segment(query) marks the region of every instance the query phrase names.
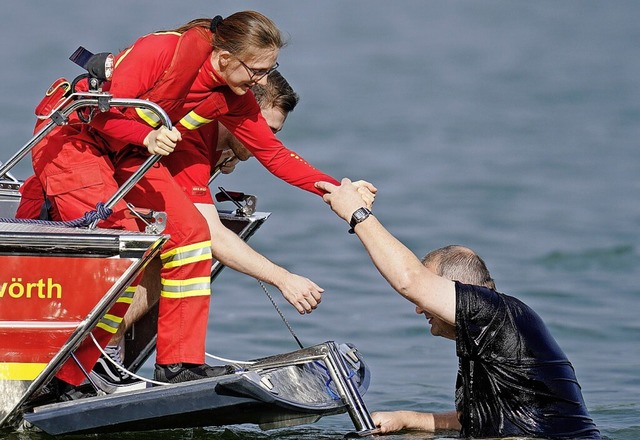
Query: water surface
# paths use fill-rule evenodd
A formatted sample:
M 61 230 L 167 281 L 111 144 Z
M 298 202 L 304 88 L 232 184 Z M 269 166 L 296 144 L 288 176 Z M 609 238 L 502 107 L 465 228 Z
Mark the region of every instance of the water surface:
M 1 155 L 5 158 L 26 141 L 33 127 L 33 109 L 53 79 L 81 73 L 67 58 L 80 44 L 95 52 L 120 50 L 141 34 L 172 27 L 199 16 L 227 15 L 239 9 L 257 9 L 273 19 L 291 40 L 280 56 L 281 70 L 302 98 L 281 136 L 286 145 L 332 176 L 371 180 L 380 189 L 374 211 L 387 227 L 418 255 L 452 242 L 470 246 L 485 258 L 501 291 L 517 296 L 538 310 L 573 363 L 592 416 L 607 439 L 640 438 L 638 284 L 640 261 L 637 237 L 640 206 L 635 200 L 640 186 L 640 57 L 638 52 L 640 4 L 630 1 L 512 1 L 406 1 L 392 4 L 379 0 L 288 2 L 283 0 L 230 2 L 111 1 L 107 4 L 74 0 L 63 3 L 27 2 L 6 7 L 1 17 L 3 67 L 0 71 Z M 299 316 L 282 299 L 275 288 L 270 289 L 302 342 L 308 346 L 328 339 L 356 343 L 373 371 L 372 385 L 364 399 L 371 410 L 451 410 L 457 361 L 452 343 L 429 336 L 427 323 L 413 312 L 413 307 L 393 292 L 371 265 L 362 247 L 318 197 L 300 191 L 273 178 L 254 161 L 242 165 L 233 175 L 220 178 L 214 184 L 258 195 L 258 209 L 274 213 L 250 243 L 258 250 L 290 270 L 309 277 L 327 290 L 321 307 L 310 316 Z M 215 284 L 207 349 L 223 357 L 248 359 L 296 349 L 296 344 L 256 281 L 226 270 Z M 326 418 L 313 425 L 263 432 L 252 426 L 131 434 L 108 438 L 217 439 L 338 439 L 353 428 L 347 415 Z M 406 434 L 390 437 L 396 439 L 449 438 L 445 435 Z M 40 439 L 44 436 L 11 433 L 9 439 Z M 28 162 L 13 172 L 21 178 L 30 174 Z

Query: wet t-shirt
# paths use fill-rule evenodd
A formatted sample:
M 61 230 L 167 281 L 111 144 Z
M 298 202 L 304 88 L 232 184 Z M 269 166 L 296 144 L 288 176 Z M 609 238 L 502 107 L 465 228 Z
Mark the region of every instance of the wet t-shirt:
M 529 307 L 517 299 L 486 288 L 456 283 L 456 343 L 459 366 L 456 390 L 456 408 L 460 416 L 462 437 L 492 437 L 521 436 L 566 439 L 586 438 L 600 440 L 600 435 L 588 413 L 572 366 L 538 315 Z

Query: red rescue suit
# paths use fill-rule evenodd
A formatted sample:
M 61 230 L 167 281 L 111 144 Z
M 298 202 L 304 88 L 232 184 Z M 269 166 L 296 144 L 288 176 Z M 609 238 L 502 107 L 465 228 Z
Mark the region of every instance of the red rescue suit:
M 165 108 L 174 122 L 180 120 L 179 129 L 197 129 L 185 117 L 203 114 L 212 120 L 218 118 L 239 138 L 270 171 L 287 182 L 320 195 L 312 183 L 322 180 L 338 184 L 336 180 L 316 170 L 294 153 L 286 149 L 275 137 L 260 114 L 260 109 L 251 93 L 241 96 L 233 94 L 213 69 L 210 62 L 211 45 L 209 31 L 203 28 L 189 30 L 181 36 L 174 33 L 159 33 L 143 37 L 117 57 L 110 91 L 114 97 L 140 97 L 153 99 Z M 171 176 L 163 164 L 159 163 L 148 172 L 126 197 L 128 203 L 169 213 L 166 232 L 172 236 L 162 251 L 161 293 L 158 329 L 157 364 L 204 363 L 204 350 L 210 295 L 209 275 L 211 262 L 210 241 L 206 222 Z M 115 191 L 147 158 L 146 149 L 138 147 L 152 129 L 145 113 L 112 109 L 95 117 L 90 126 L 77 124 L 73 119 L 69 125 L 58 127 L 33 150 L 34 168 L 48 195 L 64 220 L 75 219 L 94 208 L 97 201 L 106 201 Z M 124 216 L 125 208 L 122 202 L 115 207 L 113 215 L 99 226 L 137 229 L 138 225 Z M 58 376 L 72 384 L 83 378 L 77 374 Z M 154 91 L 173 91 L 167 100 Z M 97 355 L 83 364 L 91 370 Z M 199 112 L 190 113 L 201 105 Z M 178 97 L 175 91 L 186 94 Z
M 219 131 L 217 122 L 213 122 L 195 131 L 184 133 L 180 146 L 171 154 L 171 158 L 165 162 L 166 165 L 173 177 L 193 203 L 214 204 L 213 198 L 208 183 L 214 168 L 223 153 L 216 149 L 218 141 Z
M 203 364 L 210 292 L 211 245 L 206 222 L 163 166 L 159 164 L 149 170 L 141 181 L 126 195 L 126 200 L 134 205 L 169 212 L 165 233 L 171 236 L 161 253 L 162 267 L 161 271 L 162 289 L 160 302 L 157 362 L 161 364 L 182 363 Z M 118 188 L 147 158 L 146 148 L 136 148 L 153 128 L 113 108 L 108 114 L 99 114 L 91 125 L 80 124 L 74 114 L 69 125 L 58 127 L 33 150 L 34 169 L 49 197 L 60 213 L 62 221 L 74 219 L 95 208 L 96 202 L 108 200 Z M 137 223 L 124 215 L 127 209 L 124 202 L 120 202 L 106 221 L 100 222 L 99 226 L 139 230 Z M 117 97 L 141 97 L 142 93 L 133 94 L 129 88 L 119 92 L 117 80 L 130 85 L 139 84 L 139 78 L 121 78 L 132 71 L 116 67 L 110 92 Z M 87 371 L 91 369 L 100 354 L 90 341 L 86 341 L 76 354 Z M 59 372 L 57 377 L 72 384 L 78 384 L 85 378 L 73 362 L 67 362 Z M 171 35 L 173 43 L 160 48 L 159 60 L 171 62 L 179 36 Z M 127 307 L 120 313 L 107 315 L 102 319 L 112 326 L 107 333 L 114 333 Z M 143 61 L 142 73 L 149 74 L 149 67 L 156 67 L 155 80 L 149 83 L 152 87 L 168 66 L 150 65 Z M 102 124 L 108 125 L 111 119 L 117 123 L 110 126 L 111 130 L 101 131 Z M 112 159 L 114 152 L 119 152 L 116 170 Z M 111 335 L 107 334 L 99 343 L 105 346 Z M 118 57 L 120 62 L 122 57 L 136 52 L 131 49 Z M 100 324 L 93 334 L 100 333 Z

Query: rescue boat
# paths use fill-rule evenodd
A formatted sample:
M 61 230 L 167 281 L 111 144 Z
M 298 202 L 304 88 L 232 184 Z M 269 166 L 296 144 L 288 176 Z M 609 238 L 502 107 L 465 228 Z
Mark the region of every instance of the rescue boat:
M 97 219 L 82 227 L 54 222 L 15 219 L 22 182 L 9 172 L 52 128 L 65 123 L 73 112 L 104 111 L 112 107 L 135 107 L 154 112 L 166 127 L 171 128 L 171 122 L 160 106 L 145 100 L 115 98 L 100 89 L 101 83 L 109 77 L 104 70 L 96 73 L 95 65 L 109 64 L 109 54 L 93 55 L 84 51 L 81 66 L 88 70 L 89 92 L 65 91 L 39 131 L 5 163 L 0 162 L 0 396 L 0 429 L 37 430 L 53 435 L 134 431 L 215 426 L 250 423 L 269 429 L 315 422 L 324 416 L 349 413 L 357 436 L 367 435 L 375 428 L 362 398 L 369 386 L 370 372 L 356 346 L 330 341 L 287 353 L 245 361 L 229 361 L 224 375 L 180 384 L 157 384 L 142 377 L 130 384 L 119 386 L 97 381 L 94 375 L 86 371 L 86 383 L 65 394 L 65 400 L 51 399 L 47 391 L 58 369 L 69 359 L 74 359 L 74 352 L 137 276 L 156 258 L 168 237 L 162 234 L 163 213 L 152 213 L 145 233 L 96 228 Z M 223 191 L 223 199 L 232 201 L 237 209 L 219 211 L 222 222 L 244 240 L 248 240 L 268 218 L 271 213 L 255 211 L 255 197 Z M 125 368 L 135 375 L 155 349 L 157 309 L 152 309 L 136 326 L 126 342 Z M 104 206 L 110 209 L 160 157 L 150 157 Z M 224 266 L 215 261 L 210 280 L 215 279 Z

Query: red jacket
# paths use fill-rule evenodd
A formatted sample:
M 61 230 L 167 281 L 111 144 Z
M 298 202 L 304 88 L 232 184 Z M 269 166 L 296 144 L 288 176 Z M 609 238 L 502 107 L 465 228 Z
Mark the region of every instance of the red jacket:
M 200 116 L 212 120 L 218 120 L 230 130 L 254 155 L 269 171 L 286 182 L 316 194 L 322 195 L 313 185 L 316 181 L 327 181 L 338 185 L 336 180 L 314 168 L 294 152 L 287 149 L 273 134 L 261 115 L 259 106 L 251 92 L 241 95 L 233 94 L 221 77 L 217 75 L 211 64 L 211 33 L 203 28 L 190 30 L 181 36 L 175 33 L 160 33 L 147 35 L 138 40 L 129 48 L 118 55 L 109 91 L 115 97 L 135 97 L 150 98 L 167 109 L 172 120 L 179 130 L 185 132 L 190 130 L 178 121 L 192 112 Z M 153 128 L 130 110 L 124 113 L 112 108 L 110 112 L 97 115 L 91 124 L 107 141 L 112 152 L 119 152 L 126 144 L 142 145 L 143 140 Z

